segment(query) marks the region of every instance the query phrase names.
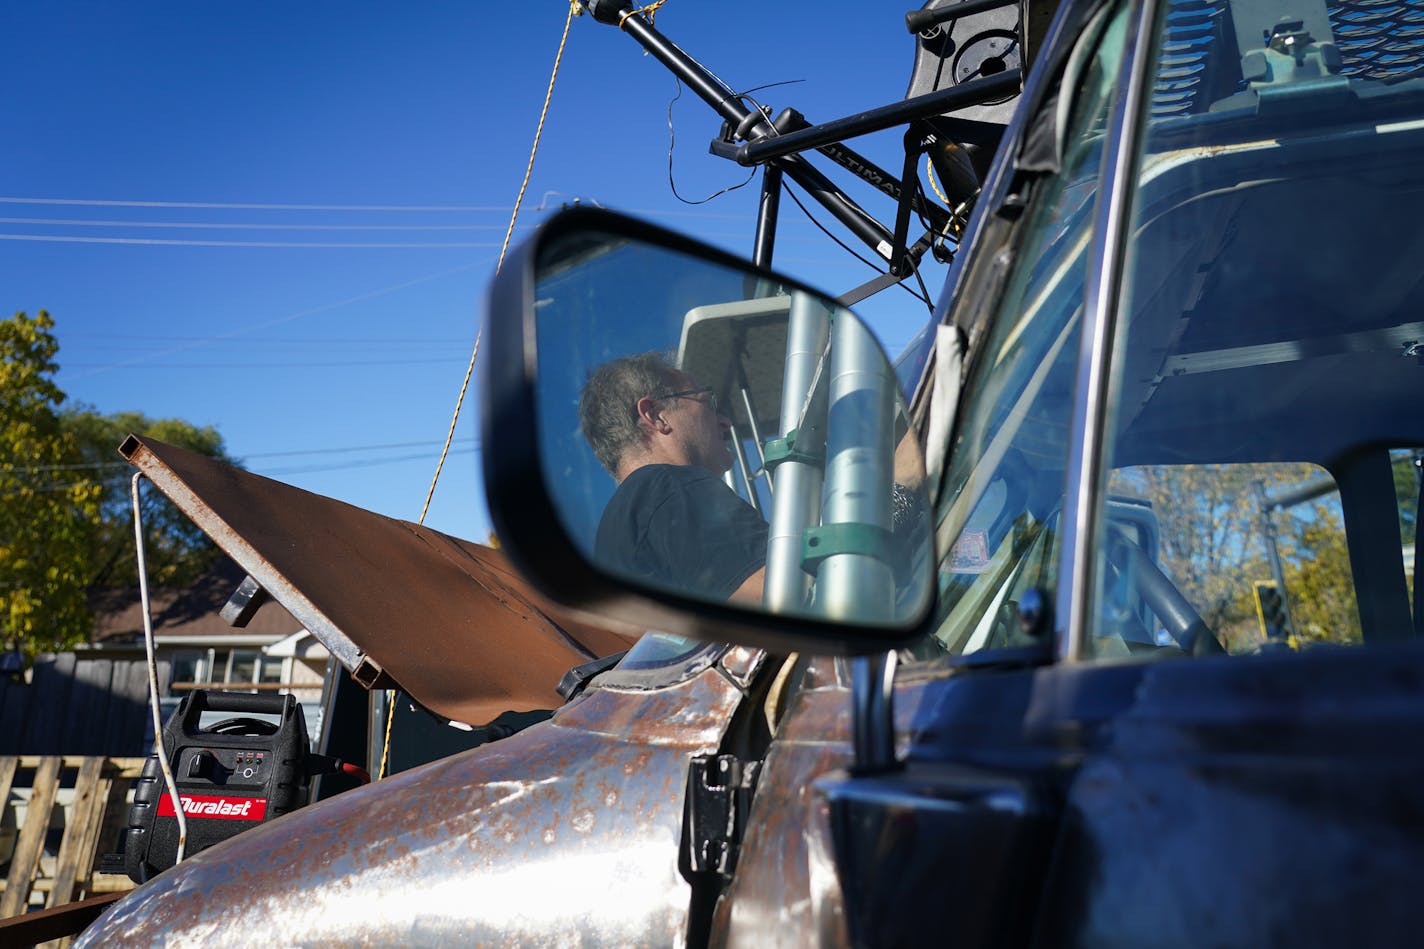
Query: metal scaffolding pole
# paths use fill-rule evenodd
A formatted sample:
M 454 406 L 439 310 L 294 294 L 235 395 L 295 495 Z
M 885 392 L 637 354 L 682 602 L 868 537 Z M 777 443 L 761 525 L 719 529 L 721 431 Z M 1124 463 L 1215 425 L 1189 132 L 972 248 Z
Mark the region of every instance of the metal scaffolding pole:
M 894 382 L 891 371 L 869 329 L 853 318 L 836 319 L 832 341 L 826 461 L 821 534 L 825 556 L 817 570 L 817 610 L 832 619 L 883 622 L 894 615 L 894 579 L 887 559 L 889 535 L 892 526 Z
M 800 456 L 779 462 L 772 473 L 773 497 L 763 602 L 774 611 L 804 611 L 811 578 L 802 570 L 802 545 L 806 528 L 819 522 L 817 513 L 822 485 L 822 472 L 819 461 L 801 460 Z M 779 431 L 783 439 L 796 434 L 798 451 L 804 455 L 816 455 L 824 444 L 825 430 L 821 419 L 810 425 L 804 424 L 803 415 L 817 378 L 817 371 L 830 335 L 830 314 L 825 306 L 807 294 L 797 293 L 792 296 L 788 324 Z

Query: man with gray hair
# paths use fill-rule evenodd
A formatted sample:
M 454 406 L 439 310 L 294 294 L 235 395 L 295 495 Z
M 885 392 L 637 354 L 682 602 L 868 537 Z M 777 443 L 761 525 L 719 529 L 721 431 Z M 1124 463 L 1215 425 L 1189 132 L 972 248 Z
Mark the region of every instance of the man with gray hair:
M 602 565 L 681 593 L 692 593 L 714 599 L 761 599 L 768 528 L 758 513 L 719 479 L 732 465 L 730 421 L 718 411 L 715 392 L 698 384 L 659 353 L 643 353 L 614 360 L 594 370 L 582 391 L 579 404 L 580 429 L 599 461 L 619 484 L 605 509 L 596 534 L 595 554 Z

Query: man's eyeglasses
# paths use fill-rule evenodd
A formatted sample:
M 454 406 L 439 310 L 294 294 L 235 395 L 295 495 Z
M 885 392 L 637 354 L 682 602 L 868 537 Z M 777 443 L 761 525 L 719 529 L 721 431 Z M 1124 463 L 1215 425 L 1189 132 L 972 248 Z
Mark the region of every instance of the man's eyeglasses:
M 685 398 L 694 400 L 710 406 L 715 414 L 719 414 L 718 400 L 715 391 L 709 387 L 666 393 L 660 397 L 664 399 L 676 399 Z M 707 399 L 697 397 L 706 395 Z

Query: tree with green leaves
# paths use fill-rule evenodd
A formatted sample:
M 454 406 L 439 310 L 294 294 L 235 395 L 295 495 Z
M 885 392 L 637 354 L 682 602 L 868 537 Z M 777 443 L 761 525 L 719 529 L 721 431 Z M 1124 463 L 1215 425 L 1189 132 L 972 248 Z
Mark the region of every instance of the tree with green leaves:
M 116 451 L 127 435 L 136 434 L 150 437 L 235 465 L 226 452 L 221 435 L 212 426 L 198 426 L 180 419 L 155 419 L 135 411 L 103 415 L 88 407 L 77 406 L 64 409 L 60 419 L 62 429 L 74 439 L 86 471 L 101 484 L 100 512 L 89 543 L 90 585 L 100 587 L 133 585 L 137 572 L 133 533 L 130 485 L 134 470 Z M 220 552 L 191 520 L 155 490 L 141 492 L 147 574 L 153 586 L 185 587 L 193 582 L 212 564 Z
M 88 639 L 94 626 L 87 595 L 97 587 L 130 587 L 138 581 L 130 496 L 132 469 L 116 452 L 127 433 L 146 435 L 231 463 L 218 431 L 176 419 L 154 419 L 135 411 L 104 415 L 88 407 L 66 404 L 66 396 L 53 381 L 59 347 L 52 318 L 43 310 L 33 319 L 22 312 L 0 323 L 0 501 L 0 646 L 16 644 L 29 655 L 68 647 Z M 216 547 L 174 506 L 154 490 L 143 494 L 147 568 L 152 585 L 182 587 L 194 581 L 219 556 Z
M 58 344 L 53 335 L 53 320 L 43 309 L 33 318 L 22 312 L 0 323 L 0 637 L 30 654 L 87 640 L 93 625 L 85 600 L 90 578 L 89 546 L 92 530 L 99 513 L 101 491 L 94 479 L 78 475 L 80 456 L 75 439 L 62 428 L 59 410 L 65 396 L 53 381 Z

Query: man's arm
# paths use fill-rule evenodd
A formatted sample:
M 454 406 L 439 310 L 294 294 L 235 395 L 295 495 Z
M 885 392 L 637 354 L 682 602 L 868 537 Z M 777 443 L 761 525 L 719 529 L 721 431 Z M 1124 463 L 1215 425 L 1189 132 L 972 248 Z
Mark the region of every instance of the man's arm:
M 765 566 L 759 568 L 743 582 L 729 597 L 729 601 L 760 605 L 763 600 L 764 592 Z

